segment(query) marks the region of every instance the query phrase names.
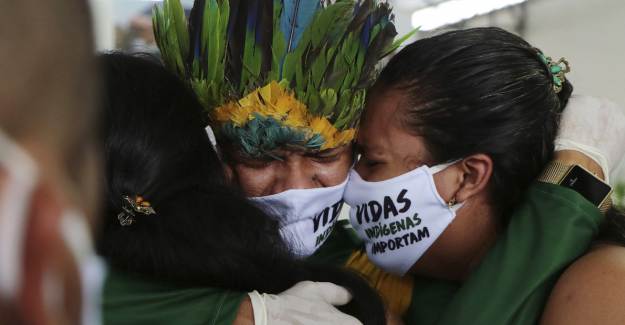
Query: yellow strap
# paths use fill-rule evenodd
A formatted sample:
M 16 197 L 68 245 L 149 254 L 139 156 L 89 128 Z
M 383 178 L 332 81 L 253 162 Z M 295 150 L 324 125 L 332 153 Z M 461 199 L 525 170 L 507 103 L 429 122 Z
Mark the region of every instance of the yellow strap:
M 408 275 L 402 277 L 385 272 L 374 265 L 368 258 L 365 252 L 359 250 L 353 253 L 344 266 L 358 273 L 366 279 L 372 287 L 376 289 L 391 312 L 402 315 L 406 312 L 411 303 L 413 286 L 413 277 Z

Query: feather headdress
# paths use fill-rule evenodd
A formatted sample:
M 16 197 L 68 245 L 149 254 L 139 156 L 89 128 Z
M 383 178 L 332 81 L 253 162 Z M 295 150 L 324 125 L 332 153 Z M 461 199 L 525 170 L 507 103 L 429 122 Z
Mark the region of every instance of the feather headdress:
M 282 146 L 297 146 L 309 150 L 322 150 L 346 144 L 353 140 L 358 119 L 362 110 L 366 91 L 374 79 L 375 67 L 379 60 L 397 48 L 410 34 L 393 43 L 396 33 L 389 4 L 371 0 L 346 1 L 292 0 L 196 0 L 188 20 L 185 16 L 179 0 L 165 0 L 163 7 L 155 7 L 153 17 L 155 36 L 166 66 L 190 84 L 209 114 L 217 136 L 238 144 L 250 156 L 260 156 Z

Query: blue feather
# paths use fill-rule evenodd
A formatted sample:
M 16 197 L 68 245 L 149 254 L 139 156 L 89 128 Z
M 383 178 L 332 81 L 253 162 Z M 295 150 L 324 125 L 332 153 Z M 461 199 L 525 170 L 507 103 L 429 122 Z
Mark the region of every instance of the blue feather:
M 203 23 L 203 19 L 205 7 L 205 0 L 199 0 L 195 2 L 194 1 L 194 5 L 189 15 L 189 29 L 191 45 L 192 47 L 193 59 L 201 59 L 202 53 L 202 49 L 201 42 L 202 44 L 201 36 Z
M 195 41 L 194 58 L 200 60 L 201 58 L 201 45 L 200 32 L 197 32 L 195 36 Z
M 373 25 L 372 18 L 370 15 L 367 19 L 367 20 L 362 29 L 361 38 L 361 43 L 363 47 L 364 48 L 368 48 L 370 42 L 371 30 Z
M 282 15 L 280 19 L 280 28 L 285 37 L 287 46 L 287 53 L 295 49 L 303 33 L 312 20 L 315 14 L 320 7 L 320 0 L 283 0 L 283 8 Z
M 247 16 L 247 27 L 248 31 L 252 31 L 255 32 L 255 31 L 259 17 L 258 16 L 259 1 L 251 1 L 251 3 L 248 9 Z

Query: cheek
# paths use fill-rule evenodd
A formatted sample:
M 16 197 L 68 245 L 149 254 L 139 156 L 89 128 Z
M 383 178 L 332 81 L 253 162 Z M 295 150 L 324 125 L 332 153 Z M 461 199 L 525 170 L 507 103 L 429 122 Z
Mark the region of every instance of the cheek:
M 252 168 L 241 165 L 237 165 L 232 168 L 234 180 L 248 197 L 253 197 L 262 196 L 271 191 L 273 185 L 276 181 L 276 174 L 274 169 L 270 166 L 266 168 Z

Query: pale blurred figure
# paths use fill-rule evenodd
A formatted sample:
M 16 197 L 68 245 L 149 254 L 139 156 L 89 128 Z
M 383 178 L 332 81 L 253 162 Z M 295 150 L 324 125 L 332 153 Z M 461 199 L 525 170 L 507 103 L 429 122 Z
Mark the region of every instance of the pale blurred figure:
M 93 221 L 83 217 L 94 215 L 97 196 L 98 158 L 94 148 L 97 132 L 94 126 L 96 107 L 95 61 L 87 0 L 1 0 L 0 5 L 0 131 L 0 324 L 73 324 L 98 322 L 89 306 L 92 297 L 87 292 L 89 288 L 81 284 L 95 264 L 86 263 L 92 260 L 90 230 Z

